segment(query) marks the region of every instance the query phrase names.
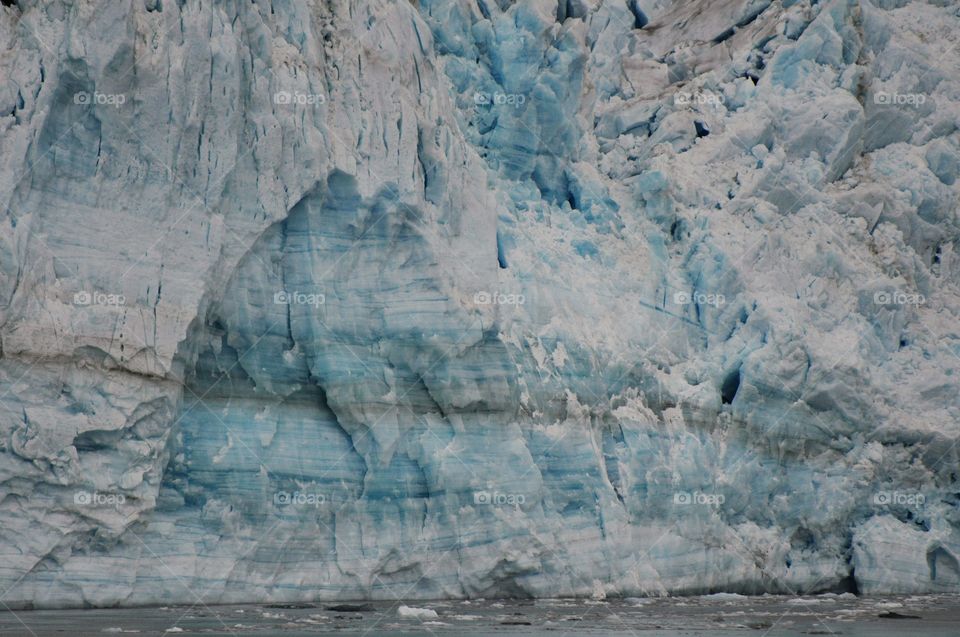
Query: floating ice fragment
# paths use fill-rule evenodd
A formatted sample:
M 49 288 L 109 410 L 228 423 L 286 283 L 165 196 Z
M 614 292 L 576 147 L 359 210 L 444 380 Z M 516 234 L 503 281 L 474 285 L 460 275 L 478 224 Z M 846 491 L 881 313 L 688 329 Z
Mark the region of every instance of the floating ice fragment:
M 743 595 L 734 593 L 714 593 L 716 594 L 705 595 L 701 597 L 707 601 L 725 601 L 746 600 L 747 597 Z
M 403 618 L 408 618 L 424 620 L 429 619 L 438 619 L 438 614 L 433 610 L 429 609 L 404 606 L 400 606 L 398 609 L 398 615 Z

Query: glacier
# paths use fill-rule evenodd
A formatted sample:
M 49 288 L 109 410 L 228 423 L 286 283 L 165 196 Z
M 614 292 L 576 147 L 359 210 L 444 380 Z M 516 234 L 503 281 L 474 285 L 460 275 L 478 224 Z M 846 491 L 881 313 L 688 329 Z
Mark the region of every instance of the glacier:
M 323 600 L 838 592 L 960 592 L 960 217 L 960 7 L 946 0 L 261 0 L 15 0 L 0 7 L 0 602 L 9 609 Z

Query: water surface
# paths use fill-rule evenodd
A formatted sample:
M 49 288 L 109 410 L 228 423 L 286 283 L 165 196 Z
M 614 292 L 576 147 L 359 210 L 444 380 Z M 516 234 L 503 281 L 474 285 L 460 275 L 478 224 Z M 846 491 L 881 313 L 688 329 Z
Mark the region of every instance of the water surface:
M 19 611 L 0 613 L 0 635 L 43 637 L 58 635 L 254 635 L 262 637 L 324 635 L 554 635 L 635 635 L 644 637 L 709 636 L 794 637 L 804 635 L 955 637 L 960 634 L 960 595 L 869 597 L 827 595 L 795 598 L 778 596 L 750 597 L 722 594 L 710 596 L 681 598 L 596 600 L 503 600 L 408 602 L 408 606 L 426 611 L 416 616 L 402 616 L 399 602 L 356 603 L 337 609 L 334 604 L 205 606 L 91 610 Z

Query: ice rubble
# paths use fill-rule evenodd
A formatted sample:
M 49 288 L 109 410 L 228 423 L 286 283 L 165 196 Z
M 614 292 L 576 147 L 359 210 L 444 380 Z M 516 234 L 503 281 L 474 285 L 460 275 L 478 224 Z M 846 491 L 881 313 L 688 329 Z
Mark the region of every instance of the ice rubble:
M 0 600 L 13 607 L 331 599 L 840 591 L 887 592 L 955 591 L 958 587 L 958 229 L 960 14 L 950 3 L 917 1 L 421 0 L 226 2 L 20 0 L 0 10 L 0 355 Z

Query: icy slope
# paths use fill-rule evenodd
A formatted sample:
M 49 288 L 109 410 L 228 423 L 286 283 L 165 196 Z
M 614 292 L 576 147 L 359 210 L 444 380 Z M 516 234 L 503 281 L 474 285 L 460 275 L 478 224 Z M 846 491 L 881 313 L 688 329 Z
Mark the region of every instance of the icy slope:
M 78 2 L 21 0 L 0 12 L 0 422 L 0 602 L 15 607 L 366 598 L 848 590 L 871 592 L 954 591 L 960 588 L 958 214 L 960 163 L 960 12 L 950 3 L 582 0 L 176 2 L 172 0 Z

